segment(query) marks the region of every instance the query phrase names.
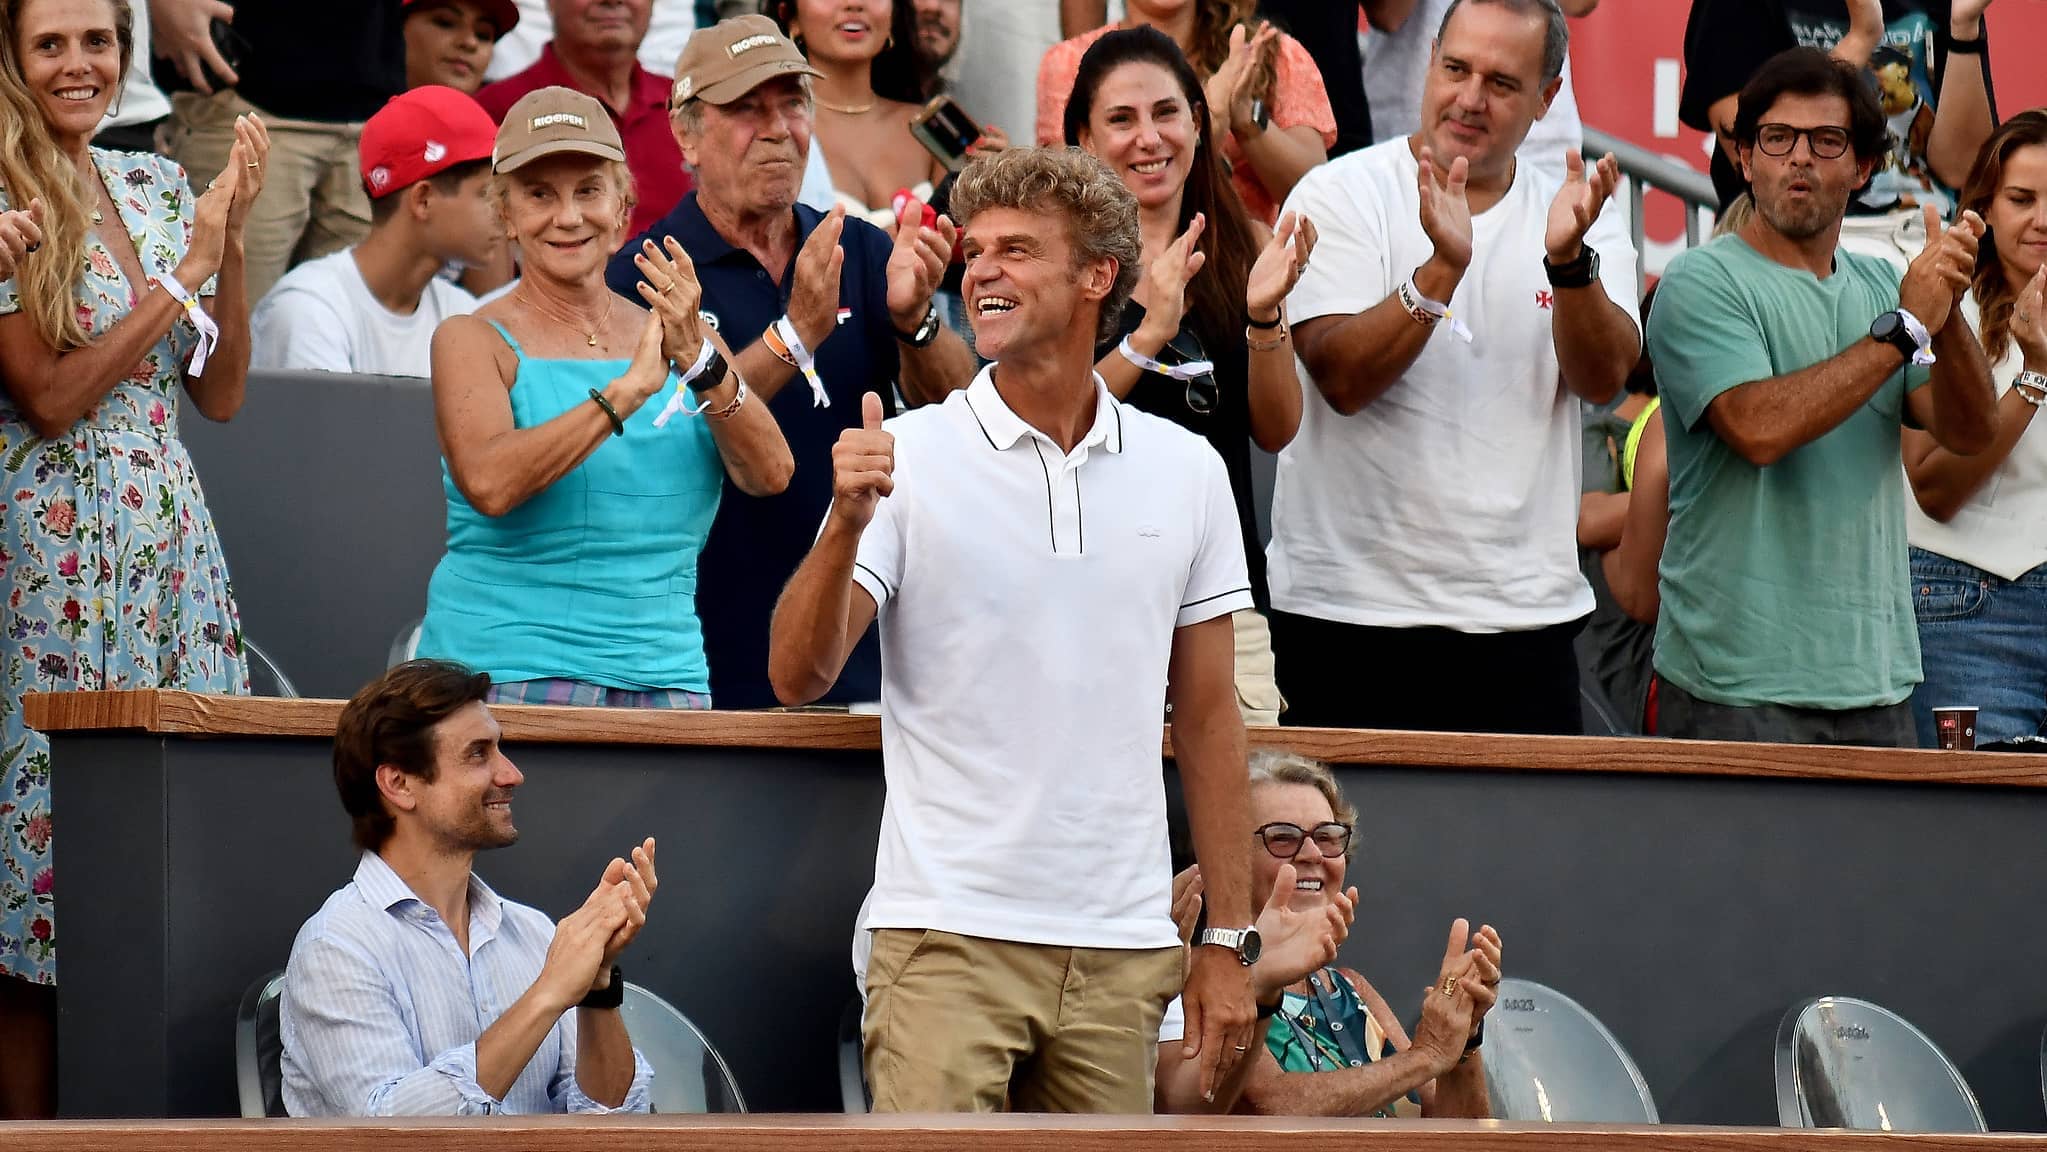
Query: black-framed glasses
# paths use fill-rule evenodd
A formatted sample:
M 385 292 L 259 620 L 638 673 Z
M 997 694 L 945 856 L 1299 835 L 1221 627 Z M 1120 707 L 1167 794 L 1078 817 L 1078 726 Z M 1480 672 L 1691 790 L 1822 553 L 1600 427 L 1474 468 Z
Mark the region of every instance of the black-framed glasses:
M 1756 147 L 1766 155 L 1777 157 L 1792 154 L 1800 136 L 1806 137 L 1812 156 L 1822 159 L 1834 159 L 1846 154 L 1851 142 L 1848 130 L 1837 126 L 1822 126 L 1810 128 L 1800 128 L 1780 123 L 1760 124 L 1756 131 Z
M 1215 411 L 1219 401 L 1219 386 L 1211 371 L 1186 381 L 1184 399 L 1190 411 L 1198 415 L 1206 415 Z M 1162 352 L 1174 358 L 1161 360 L 1171 366 L 1176 366 L 1209 360 L 1194 332 L 1184 329 L 1168 341 Z
M 1331 820 L 1306 830 L 1290 822 L 1275 822 L 1264 825 L 1255 830 L 1270 855 L 1283 860 L 1291 860 L 1297 857 L 1305 844 L 1311 839 L 1324 858 L 1338 858 L 1347 853 L 1353 833 L 1352 825 Z

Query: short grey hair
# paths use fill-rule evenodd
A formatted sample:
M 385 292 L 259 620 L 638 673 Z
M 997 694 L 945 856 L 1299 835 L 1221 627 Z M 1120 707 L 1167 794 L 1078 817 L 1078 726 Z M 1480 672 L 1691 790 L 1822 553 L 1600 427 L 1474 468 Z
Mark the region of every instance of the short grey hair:
M 1546 22 L 1543 56 L 1543 71 L 1542 82 L 1546 85 L 1561 76 L 1568 55 L 1569 39 L 1568 21 L 1557 0 L 1472 0 L 1476 2 L 1497 3 L 1519 13 L 1542 12 Z M 1452 0 L 1437 31 L 1436 40 L 1440 42 L 1451 18 L 1467 0 Z
M 702 135 L 705 103 L 701 98 L 689 98 L 672 107 L 670 114 L 675 124 L 690 135 Z M 811 76 L 799 73 L 797 77 L 806 106 L 814 106 L 815 99 Z
M 1068 219 L 1075 252 L 1075 267 L 1106 257 L 1117 262 L 1116 278 L 1109 294 L 1102 301 L 1095 344 L 1105 344 L 1118 333 L 1120 315 L 1139 278 L 1142 247 L 1137 201 L 1120 178 L 1097 158 L 1077 148 L 1024 148 L 983 155 L 971 161 L 959 176 L 950 199 L 951 212 L 963 230 L 980 211 L 999 208 L 1062 214 Z
M 1265 784 L 1310 786 L 1318 790 L 1326 800 L 1336 820 L 1355 829 L 1358 811 L 1346 798 L 1332 770 L 1323 763 L 1296 752 L 1284 749 L 1259 749 L 1252 752 L 1249 759 L 1249 781 L 1252 788 Z M 1350 843 L 1353 851 L 1358 841 L 1354 833 Z

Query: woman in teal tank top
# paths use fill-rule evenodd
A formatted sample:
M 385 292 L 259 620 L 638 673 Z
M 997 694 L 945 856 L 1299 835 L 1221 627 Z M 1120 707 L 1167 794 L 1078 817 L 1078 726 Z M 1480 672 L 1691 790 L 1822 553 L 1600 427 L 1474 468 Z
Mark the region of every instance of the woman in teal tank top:
M 646 244 L 636 259 L 647 310 L 614 296 L 604 282 L 605 265 L 625 236 L 634 196 L 613 120 L 594 99 L 563 87 L 524 96 L 507 114 L 497 140 L 492 196 L 523 256 L 523 278 L 510 293 L 471 316 L 446 320 L 434 335 L 432 379 L 443 462 L 449 545 L 431 580 L 417 655 L 450 659 L 491 674 L 494 702 L 709 708 L 709 683 L 695 603 L 696 562 L 715 514 L 725 474 L 747 494 L 770 495 L 783 490 L 794 468 L 788 447 L 765 403 L 751 402 L 726 350 L 700 322 L 700 287 L 680 243 Z

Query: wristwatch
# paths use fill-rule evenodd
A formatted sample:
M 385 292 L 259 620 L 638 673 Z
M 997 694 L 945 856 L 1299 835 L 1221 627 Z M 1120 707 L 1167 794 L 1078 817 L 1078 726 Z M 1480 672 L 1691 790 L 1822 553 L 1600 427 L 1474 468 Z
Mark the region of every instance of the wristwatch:
M 1878 316 L 1870 328 L 1871 339 L 1893 346 L 1910 362 L 1918 353 L 1921 348 L 1905 322 L 1905 314 L 1897 309 Z
M 1198 945 L 1210 945 L 1228 948 L 1234 951 L 1242 965 L 1248 967 L 1256 962 L 1262 950 L 1261 938 L 1256 926 L 1239 929 L 1226 929 L 1208 928 L 1199 933 L 1194 942 Z
M 690 391 L 699 394 L 706 393 L 721 384 L 728 373 L 729 365 L 724 355 L 713 346 L 713 351 L 702 372 L 688 379 L 686 383 Z
M 1543 260 L 1543 266 L 1552 288 L 1567 289 L 1588 287 L 1597 281 L 1600 268 L 1599 252 L 1589 244 L 1582 244 L 1580 254 L 1575 258 L 1562 264 L 1552 263 L 1545 253 Z
M 625 983 L 621 968 L 615 964 L 611 969 L 609 984 L 604 989 L 591 989 L 575 1007 L 581 1009 L 597 1009 L 602 1010 L 619 1008 L 623 1002 Z
M 913 332 L 905 333 L 899 330 L 895 331 L 896 339 L 915 350 L 927 347 L 936 339 L 940 326 L 940 319 L 935 303 L 928 303 L 926 313 Z

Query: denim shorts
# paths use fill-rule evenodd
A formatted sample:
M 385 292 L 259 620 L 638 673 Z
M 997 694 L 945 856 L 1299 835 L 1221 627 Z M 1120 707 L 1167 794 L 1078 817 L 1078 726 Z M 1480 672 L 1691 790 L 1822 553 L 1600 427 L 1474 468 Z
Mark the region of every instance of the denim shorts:
M 1977 746 L 2047 733 L 2047 616 L 2047 565 L 2038 566 L 2016 580 L 2006 580 L 1971 565 L 1915 547 L 1910 549 L 1911 590 L 1921 645 L 1924 680 L 1915 690 L 1911 701 L 1922 747 L 1936 747 L 1931 708 L 1947 706 L 1977 707 Z

